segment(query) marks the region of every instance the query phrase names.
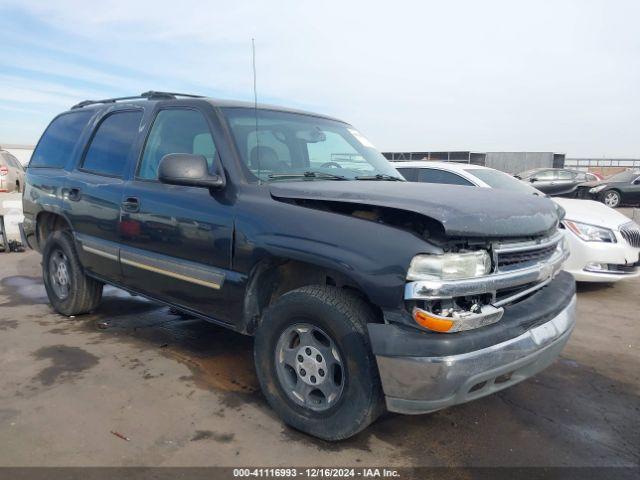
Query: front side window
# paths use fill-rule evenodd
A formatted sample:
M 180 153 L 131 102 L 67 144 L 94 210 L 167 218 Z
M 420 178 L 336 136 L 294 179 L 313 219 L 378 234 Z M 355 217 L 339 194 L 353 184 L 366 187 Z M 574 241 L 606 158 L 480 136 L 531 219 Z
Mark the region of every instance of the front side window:
M 142 111 L 126 111 L 110 114 L 101 122 L 92 139 L 82 164 L 82 169 L 97 174 L 118 177 L 122 177 L 132 148 L 137 137 L 142 115 Z
M 569 171 L 563 170 L 557 172 L 559 181 L 560 180 L 570 180 L 574 179 L 575 175 L 574 173 Z
M 419 182 L 445 184 L 467 186 L 474 186 L 473 184 L 459 175 L 442 170 L 428 168 L 424 168 L 419 171 L 418 180 Z
M 401 179 L 400 175 L 373 145 L 354 128 L 339 121 L 303 114 L 276 111 L 241 108 L 225 108 L 223 110 L 250 181 L 273 181 L 283 178 L 333 178 L 346 180 L 369 179 L 378 175 Z
M 542 181 L 546 181 L 553 180 L 557 178 L 557 175 L 555 171 L 551 170 L 542 170 L 535 174 L 532 178 L 534 178 L 537 180 Z
M 212 171 L 216 154 L 216 148 L 206 120 L 200 112 L 188 109 L 169 109 L 158 112 L 145 146 L 137 177 L 149 180 L 156 180 L 158 176 L 158 168 L 161 160 L 166 154 L 181 153 L 201 155 L 206 158 L 210 171 Z
M 79 110 L 81 111 L 63 114 L 54 119 L 43 134 L 32 156 L 29 167 L 54 168 L 63 168 L 67 163 L 76 145 L 83 130 L 95 112 L 88 110 Z

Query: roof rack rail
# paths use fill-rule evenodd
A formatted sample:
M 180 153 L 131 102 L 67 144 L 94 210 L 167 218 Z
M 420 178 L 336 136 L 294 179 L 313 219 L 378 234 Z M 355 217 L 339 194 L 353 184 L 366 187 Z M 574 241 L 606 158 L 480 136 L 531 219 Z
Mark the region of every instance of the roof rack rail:
M 199 98 L 204 98 L 203 96 L 199 95 L 181 93 L 156 91 L 148 91 L 136 96 L 118 97 L 99 100 L 84 100 L 71 107 L 71 109 L 76 109 L 91 105 L 97 104 L 114 103 L 120 101 L 142 99 L 153 100 L 176 99 L 176 97 Z

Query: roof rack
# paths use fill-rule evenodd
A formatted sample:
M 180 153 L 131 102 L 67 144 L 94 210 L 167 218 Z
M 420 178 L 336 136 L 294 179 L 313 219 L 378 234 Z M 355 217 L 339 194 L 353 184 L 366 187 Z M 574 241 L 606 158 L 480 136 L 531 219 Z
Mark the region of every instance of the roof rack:
M 91 105 L 97 104 L 114 103 L 120 101 L 140 99 L 155 100 L 161 100 L 176 99 L 176 97 L 199 98 L 204 98 L 203 96 L 199 95 L 188 94 L 172 92 L 148 91 L 136 96 L 120 97 L 98 100 L 85 100 L 71 107 L 72 109 L 76 109 Z

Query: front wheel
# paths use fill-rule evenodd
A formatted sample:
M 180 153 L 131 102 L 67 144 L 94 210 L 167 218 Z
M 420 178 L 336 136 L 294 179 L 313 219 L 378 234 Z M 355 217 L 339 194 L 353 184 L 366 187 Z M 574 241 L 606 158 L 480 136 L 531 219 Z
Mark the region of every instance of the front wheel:
M 376 419 L 383 410 L 382 394 L 376 362 L 369 345 L 366 324 L 375 320 L 371 309 L 366 302 L 349 292 L 331 286 L 311 286 L 297 289 L 282 296 L 266 310 L 264 317 L 256 332 L 254 347 L 255 366 L 263 392 L 271 406 L 289 426 L 325 440 L 338 440 L 345 439 L 361 431 Z
M 70 233 L 65 231 L 55 231 L 48 237 L 43 250 L 43 280 L 50 303 L 57 312 L 67 316 L 78 315 L 89 312 L 95 308 L 101 300 L 103 284 L 85 275 L 78 258 L 73 240 Z
M 609 207 L 614 208 L 618 207 L 621 201 L 621 197 L 620 193 L 614 190 L 611 190 L 604 193 L 603 197 L 603 203 Z

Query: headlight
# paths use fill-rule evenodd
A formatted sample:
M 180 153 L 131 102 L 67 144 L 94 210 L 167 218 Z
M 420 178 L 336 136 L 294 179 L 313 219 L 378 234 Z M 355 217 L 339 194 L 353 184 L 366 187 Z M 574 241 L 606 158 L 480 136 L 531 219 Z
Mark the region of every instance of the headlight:
M 583 223 L 566 220 L 564 222 L 567 228 L 584 241 L 588 241 L 612 243 L 616 243 L 616 239 L 612 230 Z
M 589 190 L 590 193 L 595 194 L 601 191 L 607 187 L 606 183 L 605 185 L 601 185 L 594 187 Z
M 471 278 L 485 275 L 491 272 L 491 260 L 488 252 L 484 250 L 461 253 L 450 253 L 438 255 L 417 255 L 412 260 L 407 275 L 407 280 L 451 280 Z

